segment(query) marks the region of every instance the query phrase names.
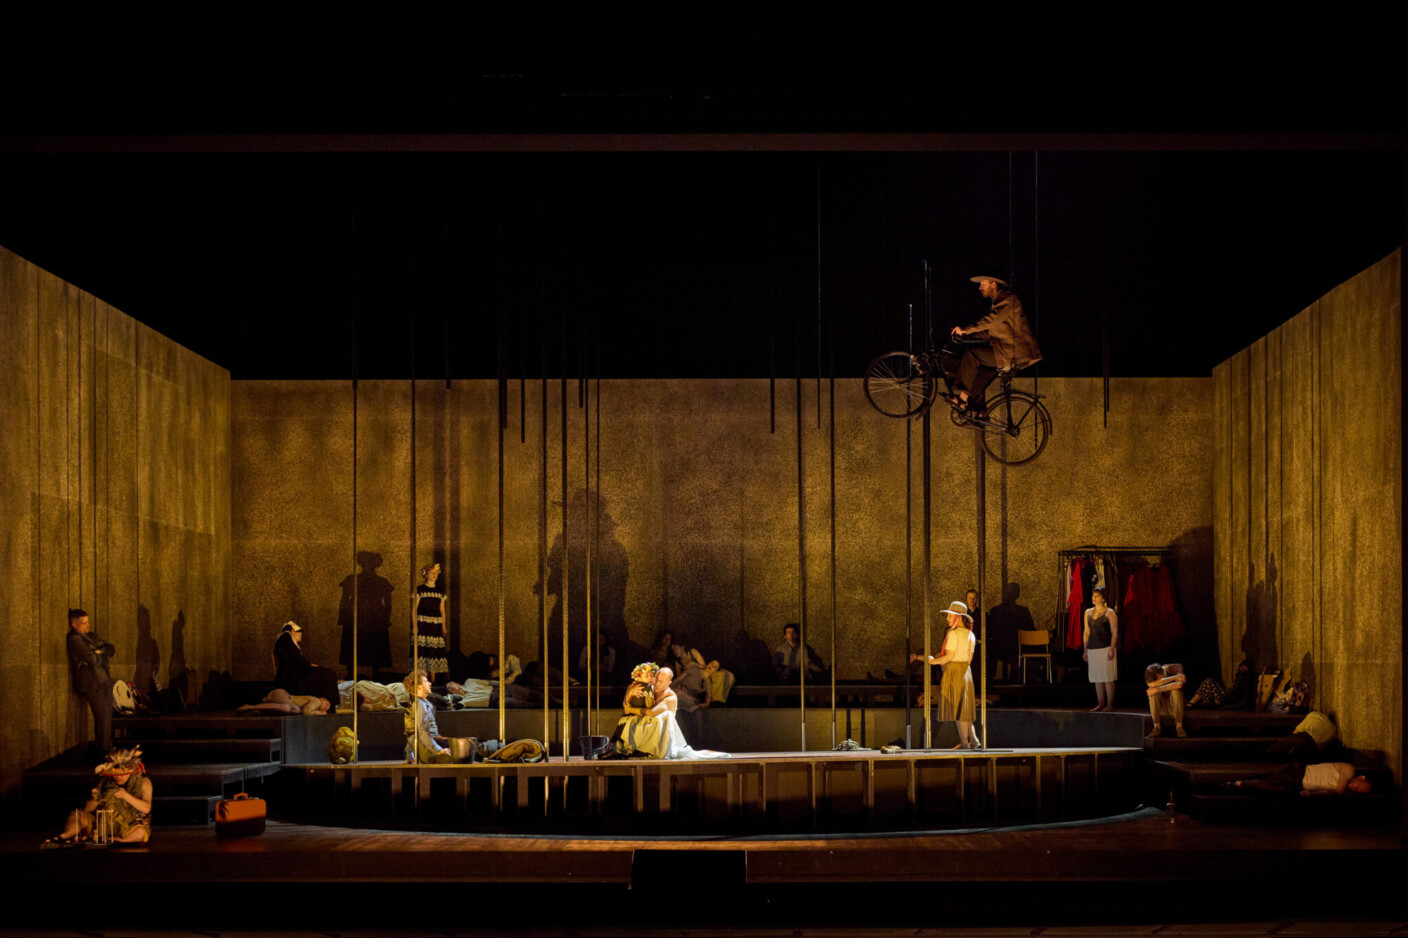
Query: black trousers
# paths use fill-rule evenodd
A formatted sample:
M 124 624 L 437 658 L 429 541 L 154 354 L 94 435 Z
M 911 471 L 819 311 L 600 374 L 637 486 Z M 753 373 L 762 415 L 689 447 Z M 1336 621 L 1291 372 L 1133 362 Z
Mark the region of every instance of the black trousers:
M 966 390 L 971 398 L 978 400 L 997 372 L 995 355 L 985 334 L 974 335 L 950 336 L 941 350 L 940 362 L 950 393 L 960 389 Z
M 111 684 L 107 684 L 83 696 L 94 718 L 94 746 L 99 755 L 105 755 L 113 748 L 112 728 L 113 706 Z
M 1241 790 L 1254 794 L 1267 795 L 1294 795 L 1301 791 L 1305 767 L 1304 763 L 1289 763 L 1267 778 L 1261 779 L 1246 779 L 1241 782 Z

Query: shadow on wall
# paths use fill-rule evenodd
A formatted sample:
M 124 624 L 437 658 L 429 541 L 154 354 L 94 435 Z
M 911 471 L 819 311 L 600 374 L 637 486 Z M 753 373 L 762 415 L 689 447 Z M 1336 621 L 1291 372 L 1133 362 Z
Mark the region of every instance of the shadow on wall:
M 1017 673 L 1018 653 L 1017 631 L 1021 630 L 1032 631 L 1037 628 L 1029 608 L 1018 603 L 1021 593 L 1020 583 L 1009 582 L 1004 585 L 1002 602 L 987 612 L 988 670 L 989 681 L 999 677 L 1009 679 Z M 1046 680 L 1053 679 L 1049 673 Z
M 1253 662 L 1256 671 L 1279 664 L 1279 651 L 1277 633 L 1278 590 L 1277 586 L 1278 572 L 1275 554 L 1270 554 L 1268 561 L 1265 579 L 1257 583 L 1255 565 L 1250 565 L 1249 578 L 1253 584 L 1248 589 L 1246 599 L 1246 629 L 1241 642 L 1244 657 Z
M 359 573 L 347 576 L 340 582 L 341 596 L 337 623 L 342 627 L 340 659 L 352 679 L 354 601 L 356 605 L 357 665 L 360 674 L 374 677 L 381 670 L 395 670 L 390 639 L 393 584 L 375 571 L 384 563 L 381 553 L 373 551 L 359 551 L 356 560 L 361 569 Z
M 1184 664 L 1192 673 L 1218 675 L 1222 674 L 1213 593 L 1213 531 L 1211 526 L 1202 526 L 1181 533 L 1169 546 L 1172 553 L 1175 587 L 1182 617 L 1187 630 L 1187 647 L 1177 650 L 1177 656 L 1169 658 Z
M 150 612 L 144 605 L 139 605 L 137 620 L 137 635 L 135 671 L 133 683 L 137 690 L 149 695 L 155 694 L 156 686 L 155 681 L 159 670 L 161 657 L 159 646 L 152 633 L 151 617 Z
M 171 643 L 171 651 L 168 669 L 168 688 L 173 702 L 180 701 L 182 710 L 185 702 L 191 699 L 190 675 L 194 672 L 187 665 L 184 646 L 184 634 L 186 623 L 184 611 L 180 610 L 172 624 Z
M 629 561 L 623 544 L 616 537 L 617 522 L 606 510 L 606 502 L 596 491 L 581 488 L 570 498 L 566 513 L 566 542 L 560 531 L 549 549 L 546 594 L 557 597 L 548 618 L 548 636 L 560 641 L 563 618 L 562 589 L 564 552 L 567 560 L 569 642 L 574 655 L 585 645 L 587 633 L 587 603 L 586 590 L 588 521 L 596 532 L 592 542 L 592 627 L 606 632 L 609 642 L 630 665 L 646 660 L 650 651 L 631 640 L 624 618 L 626 591 L 629 574 Z M 533 585 L 534 595 L 539 594 L 543 587 L 541 580 Z M 539 633 L 536 648 L 541 649 L 544 637 Z

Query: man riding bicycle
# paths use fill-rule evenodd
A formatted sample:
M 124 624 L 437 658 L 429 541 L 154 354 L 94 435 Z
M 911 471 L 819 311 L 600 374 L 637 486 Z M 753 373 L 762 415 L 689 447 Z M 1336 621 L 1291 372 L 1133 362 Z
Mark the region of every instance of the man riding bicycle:
M 971 281 L 979 284 L 980 293 L 991 301 L 991 310 L 986 317 L 967 327 L 955 327 L 941 352 L 941 365 L 951 398 L 970 411 L 979 410 L 987 384 L 1001 371 L 1017 371 L 1041 360 L 1041 354 L 1018 297 L 1003 279 L 989 276 L 974 276 Z

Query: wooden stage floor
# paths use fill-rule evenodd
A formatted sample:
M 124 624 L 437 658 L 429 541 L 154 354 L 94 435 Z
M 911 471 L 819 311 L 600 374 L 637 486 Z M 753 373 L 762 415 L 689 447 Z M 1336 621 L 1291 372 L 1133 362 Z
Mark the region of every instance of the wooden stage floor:
M 39 850 L 42 834 L 31 831 L 0 833 L 0 860 L 7 883 L 35 900 L 0 927 L 65 925 L 29 916 L 28 908 L 62 908 L 66 889 L 98 890 L 140 909 L 149 928 L 309 929 L 318 933 L 411 924 L 403 916 L 407 889 L 464 912 L 415 934 L 591 927 L 602 935 L 632 902 L 684 903 L 721 926 L 720 914 L 736 924 L 709 933 L 737 933 L 745 923 L 757 929 L 827 925 L 879 929 L 1022 927 L 1127 922 L 1241 922 L 1234 934 L 1261 934 L 1246 923 L 1267 923 L 1283 933 L 1286 922 L 1322 918 L 1404 924 L 1402 887 L 1408 872 L 1399 831 L 1216 826 L 1146 808 L 1117 818 L 1035 826 L 860 836 L 607 837 L 455 834 L 363 830 L 272 822 L 262 837 L 223 841 L 206 828 L 159 828 L 151 844 L 135 849 Z M 653 935 L 646 922 L 631 932 Z

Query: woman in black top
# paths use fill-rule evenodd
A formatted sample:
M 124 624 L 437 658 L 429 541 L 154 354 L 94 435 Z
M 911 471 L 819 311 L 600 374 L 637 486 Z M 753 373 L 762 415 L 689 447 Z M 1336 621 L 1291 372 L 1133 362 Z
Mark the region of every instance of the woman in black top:
M 436 585 L 441 569 L 437 562 L 422 568 L 423 584 L 417 586 L 413 601 L 414 626 L 412 655 L 414 664 L 424 671 L 433 683 L 439 675 L 448 673 L 447 647 L 445 625 L 445 609 L 448 597 L 446 590 Z
M 1086 662 L 1090 682 L 1094 684 L 1097 694 L 1097 704 L 1091 711 L 1113 710 L 1117 671 L 1116 647 L 1118 635 L 1118 619 L 1115 611 L 1107 606 L 1104 590 L 1098 587 L 1092 591 L 1093 607 L 1085 611 L 1083 635 L 1083 658 Z
M 273 657 L 276 670 L 275 686 L 293 695 L 320 697 L 332 702 L 339 700 L 336 674 L 331 669 L 314 665 L 304 656 L 301 646 L 303 631 L 294 621 L 285 622 L 274 647 Z

